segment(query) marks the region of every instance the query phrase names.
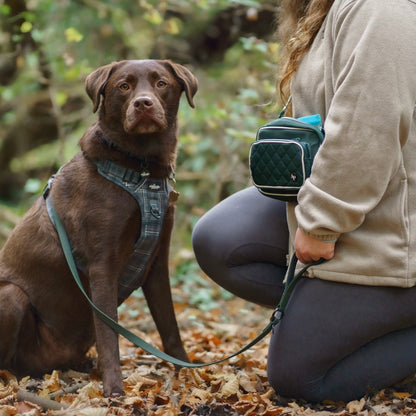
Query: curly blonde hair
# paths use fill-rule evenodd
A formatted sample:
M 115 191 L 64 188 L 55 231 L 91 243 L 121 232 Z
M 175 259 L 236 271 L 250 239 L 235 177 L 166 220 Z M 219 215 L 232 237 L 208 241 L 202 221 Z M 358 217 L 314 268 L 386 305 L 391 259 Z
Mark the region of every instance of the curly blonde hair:
M 281 11 L 279 18 L 279 38 L 284 47 L 280 60 L 280 71 L 278 82 L 280 97 L 283 103 L 287 101 L 290 95 L 290 81 L 298 65 L 303 54 L 309 49 L 319 30 L 330 8 L 335 0 L 282 0 Z

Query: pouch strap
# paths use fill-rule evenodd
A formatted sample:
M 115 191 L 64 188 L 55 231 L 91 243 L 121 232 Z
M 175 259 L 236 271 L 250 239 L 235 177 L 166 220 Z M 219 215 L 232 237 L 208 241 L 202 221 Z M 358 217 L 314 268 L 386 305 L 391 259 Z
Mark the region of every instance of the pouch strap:
M 287 101 L 283 107 L 280 113 L 279 114 L 278 118 L 282 118 L 284 115 L 286 111 L 292 100 L 292 95 L 290 95 Z

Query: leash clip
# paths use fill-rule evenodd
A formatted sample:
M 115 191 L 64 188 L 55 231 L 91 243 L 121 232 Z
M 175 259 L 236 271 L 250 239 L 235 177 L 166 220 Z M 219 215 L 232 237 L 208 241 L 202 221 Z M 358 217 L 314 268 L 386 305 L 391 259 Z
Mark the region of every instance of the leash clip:
M 274 310 L 270 319 L 273 329 L 275 325 L 276 325 L 280 322 L 284 314 L 285 313 L 281 310 L 280 309 L 280 305 L 278 305 L 275 310 Z

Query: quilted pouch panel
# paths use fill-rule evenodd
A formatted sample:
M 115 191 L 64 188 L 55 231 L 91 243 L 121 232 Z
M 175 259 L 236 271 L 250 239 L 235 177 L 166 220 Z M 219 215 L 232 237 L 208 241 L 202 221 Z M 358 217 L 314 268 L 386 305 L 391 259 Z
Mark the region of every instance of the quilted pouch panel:
M 304 183 L 306 178 L 310 175 L 310 151 L 308 143 L 304 143 L 294 140 L 260 140 L 252 144 L 249 157 L 250 163 L 250 168 L 254 185 L 264 194 L 283 198 L 287 196 L 289 200 L 296 195 L 300 188 Z

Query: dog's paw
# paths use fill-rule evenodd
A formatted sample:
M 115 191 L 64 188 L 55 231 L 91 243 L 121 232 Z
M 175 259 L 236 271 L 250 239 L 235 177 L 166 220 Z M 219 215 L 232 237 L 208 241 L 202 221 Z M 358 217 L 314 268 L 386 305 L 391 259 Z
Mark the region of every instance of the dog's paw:
M 112 398 L 119 397 L 125 395 L 123 385 L 120 374 L 120 378 L 113 375 L 113 376 L 108 379 L 103 378 L 103 393 L 105 397 L 114 397 Z
M 165 353 L 180 360 L 187 362 L 189 362 L 189 358 L 182 344 L 178 344 L 180 345 L 169 346 L 164 348 Z
M 104 387 L 104 393 L 103 391 L 104 397 L 114 398 L 117 398 L 125 395 L 124 389 L 122 387 L 118 387 L 118 386 L 116 387 L 108 388 Z
M 169 351 L 170 352 L 167 351 L 168 354 L 184 362 L 189 363 L 190 363 L 190 360 L 187 354 L 182 346 L 181 346 L 174 349 Z M 175 370 L 178 371 L 182 368 L 183 368 L 183 366 L 176 364 L 174 364 Z
M 125 395 L 124 391 L 120 392 L 112 392 L 110 396 L 107 397 L 113 398 L 117 398 Z

